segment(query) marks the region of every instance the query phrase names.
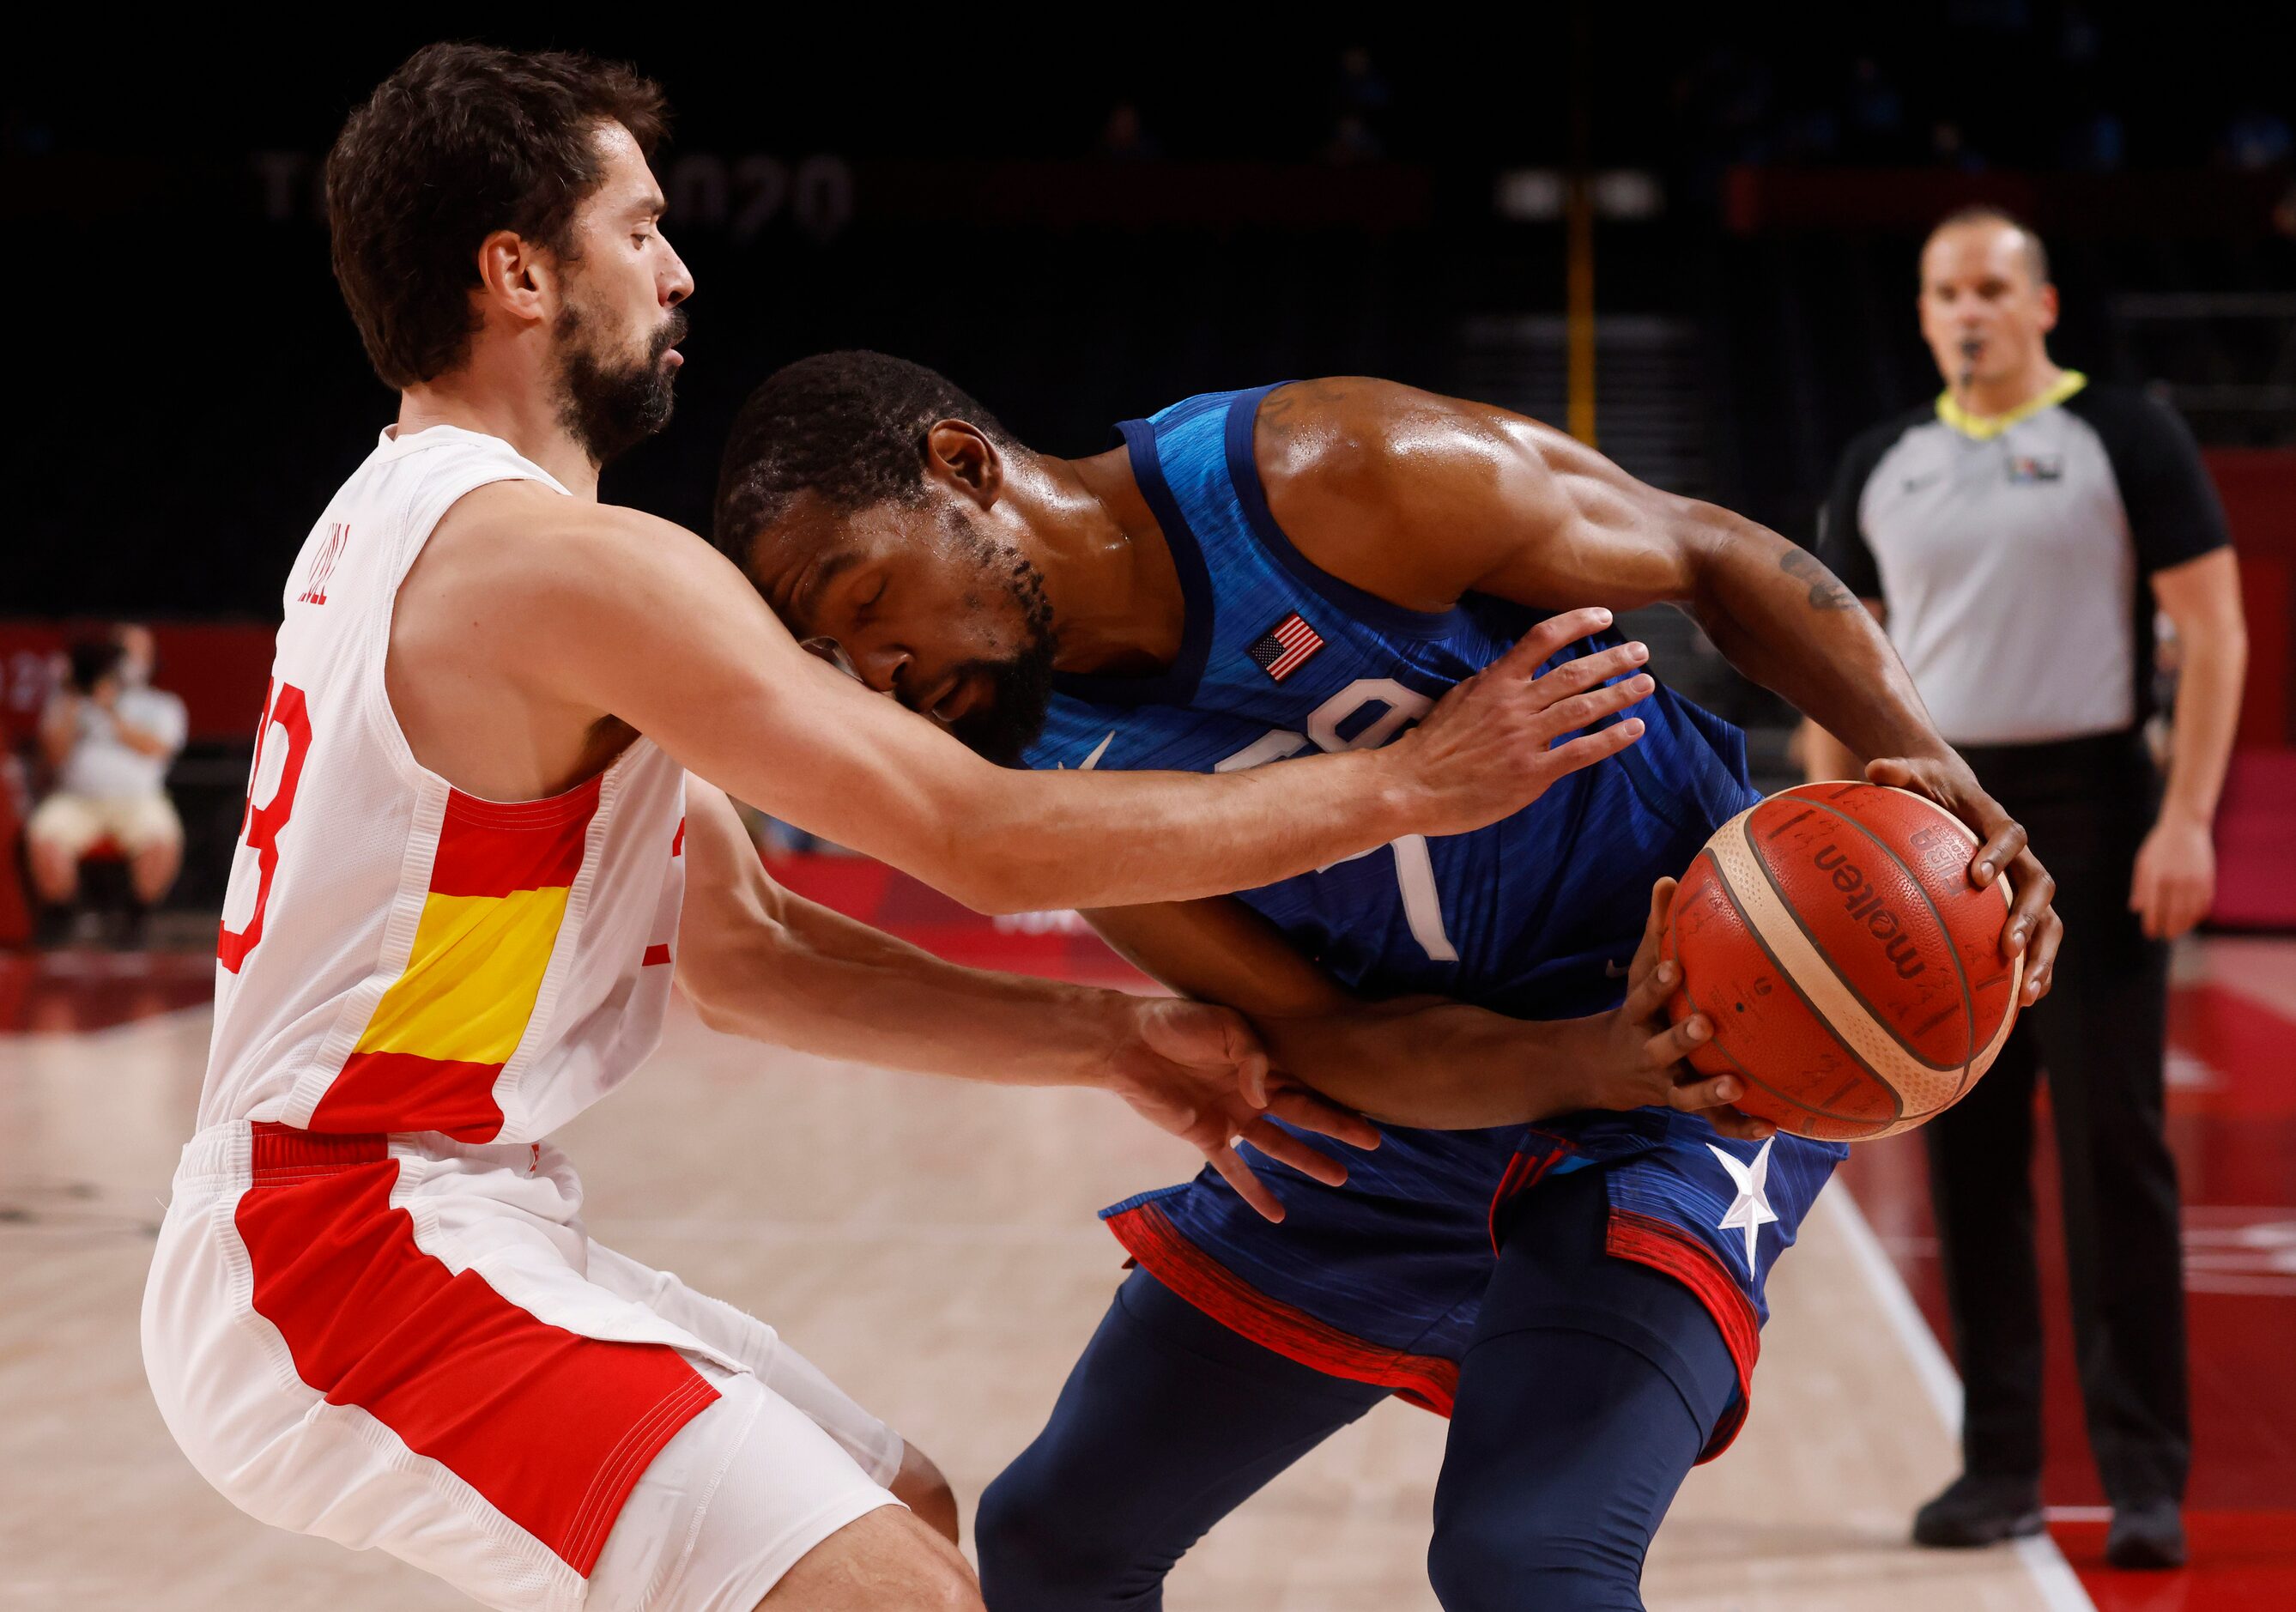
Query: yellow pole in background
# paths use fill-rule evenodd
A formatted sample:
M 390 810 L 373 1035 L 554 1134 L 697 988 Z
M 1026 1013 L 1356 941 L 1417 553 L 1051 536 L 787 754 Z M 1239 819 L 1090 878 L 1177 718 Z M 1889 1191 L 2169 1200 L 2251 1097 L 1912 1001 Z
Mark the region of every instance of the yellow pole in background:
M 1593 210 L 1587 177 L 1582 170 L 1570 176 L 1566 205 L 1567 259 L 1566 299 L 1567 384 L 1567 429 L 1572 436 L 1590 447 L 1595 446 L 1595 324 L 1594 292 Z
M 1595 300 L 1594 213 L 1591 184 L 1592 54 L 1588 11 L 1583 0 L 1575 9 L 1570 70 L 1571 157 L 1566 193 L 1566 428 L 1570 435 L 1592 448 L 1596 445 L 1595 410 L 1596 360 Z

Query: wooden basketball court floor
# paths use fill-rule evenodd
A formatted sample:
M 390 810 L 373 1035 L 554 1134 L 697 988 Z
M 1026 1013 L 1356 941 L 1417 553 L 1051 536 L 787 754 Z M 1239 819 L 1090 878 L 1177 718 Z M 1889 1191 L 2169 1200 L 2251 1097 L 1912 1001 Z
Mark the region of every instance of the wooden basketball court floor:
M 712 1035 L 680 1008 L 651 1065 L 563 1138 L 585 1174 L 593 1235 L 758 1313 L 941 1462 L 966 1504 L 1033 1433 L 1119 1276 L 1119 1254 L 1093 1219 L 1097 1205 L 1187 1173 L 1192 1155 L 1095 1093 L 978 1088 L 816 1061 Z M 188 1131 L 208 1035 L 204 958 L 72 955 L 0 969 L 0 1608 L 365 1612 L 468 1604 L 396 1561 L 275 1533 L 242 1517 L 202 1485 L 168 1440 L 143 1383 L 135 1330 L 140 1287 L 176 1149 Z M 1654 1550 L 1644 1586 L 1651 1606 L 1685 1612 L 2086 1608 L 2192 1608 L 2296 1604 L 2212 1594 L 2199 1573 L 2134 1582 L 2134 1600 L 2111 1591 L 2118 1575 L 2072 1572 L 2051 1540 L 1966 1555 L 1917 1552 L 1901 1542 L 1912 1508 L 1953 1473 L 1954 1376 L 1891 1256 L 1920 1279 L 1921 1230 L 1903 1197 L 1911 1180 L 1902 1151 L 1860 1186 L 1886 1247 L 1849 1192 L 1830 1188 L 1794 1254 L 1780 1263 L 1750 1426 L 1732 1452 L 1693 1475 Z M 1444 1424 L 1392 1402 L 1319 1449 L 1211 1535 L 1174 1574 L 1167 1602 L 1177 1612 L 1412 1612 L 1434 1607 L 1423 1561 Z M 2296 945 L 2202 960 L 2194 977 L 2239 1008 L 2296 1018 Z M 2284 1345 L 2296 1306 L 2294 1273 L 2262 1302 Z M 2281 1174 L 2278 1216 L 2296 1223 L 2296 1180 Z

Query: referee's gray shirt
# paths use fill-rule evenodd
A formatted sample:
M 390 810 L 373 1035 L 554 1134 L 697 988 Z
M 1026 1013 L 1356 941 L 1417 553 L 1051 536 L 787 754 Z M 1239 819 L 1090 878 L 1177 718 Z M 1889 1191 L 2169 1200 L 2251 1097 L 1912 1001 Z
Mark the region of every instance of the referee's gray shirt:
M 2153 604 L 2142 580 L 2228 544 L 2222 511 L 2189 432 L 2177 416 L 2136 390 L 2092 385 L 2070 371 L 2055 388 L 2011 415 L 1984 420 L 1963 414 L 1949 398 L 1874 428 L 1849 445 L 1822 518 L 1819 555 L 1857 596 L 1887 604 L 1887 630 L 1943 736 L 1956 744 L 2034 744 L 2129 729 L 2149 714 Z

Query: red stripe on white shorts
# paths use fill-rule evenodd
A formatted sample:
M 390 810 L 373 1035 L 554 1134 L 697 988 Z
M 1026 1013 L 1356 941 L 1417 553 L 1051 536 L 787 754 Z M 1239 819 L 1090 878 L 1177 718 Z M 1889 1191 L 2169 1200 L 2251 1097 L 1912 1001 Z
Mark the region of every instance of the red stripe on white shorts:
M 662 1446 L 718 1394 L 671 1347 L 587 1338 L 543 1321 L 506 1300 L 473 1271 L 455 1272 L 416 1244 L 412 1218 L 389 1202 L 398 1172 L 381 1137 L 312 1137 L 283 1126 L 256 1124 L 252 1184 L 236 1205 L 235 1222 L 254 1269 L 253 1308 L 280 1330 L 301 1379 L 334 1404 L 363 1408 L 417 1453 L 438 1460 L 586 1578 L 630 1491 Z

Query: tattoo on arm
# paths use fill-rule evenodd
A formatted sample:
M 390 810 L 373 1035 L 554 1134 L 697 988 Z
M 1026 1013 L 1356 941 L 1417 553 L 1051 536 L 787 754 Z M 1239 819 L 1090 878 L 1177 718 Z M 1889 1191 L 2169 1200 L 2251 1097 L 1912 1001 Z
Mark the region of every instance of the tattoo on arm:
M 1808 603 L 1814 611 L 1836 612 L 1858 608 L 1857 599 L 1815 556 L 1800 547 L 1789 544 L 1779 556 L 1779 570 L 1808 586 Z
M 1307 424 L 1317 408 L 1336 407 L 1345 401 L 1350 390 L 1344 382 L 1325 378 L 1296 382 L 1282 387 L 1263 399 L 1257 418 L 1257 425 L 1267 429 L 1279 440 L 1287 440 L 1296 430 Z

